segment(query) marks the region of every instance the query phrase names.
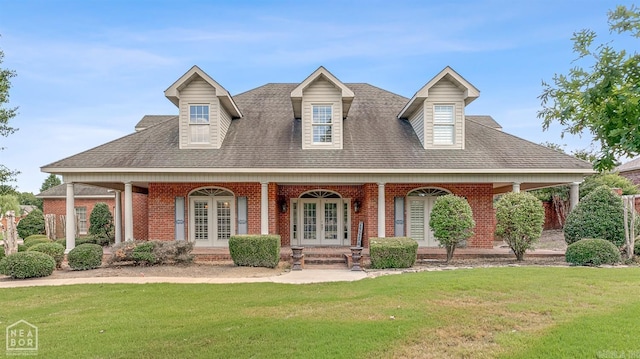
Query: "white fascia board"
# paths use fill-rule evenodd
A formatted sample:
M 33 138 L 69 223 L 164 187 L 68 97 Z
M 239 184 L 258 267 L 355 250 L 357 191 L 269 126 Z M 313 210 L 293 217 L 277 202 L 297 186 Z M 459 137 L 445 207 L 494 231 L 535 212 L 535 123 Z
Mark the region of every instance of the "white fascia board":
M 59 174 L 68 173 L 229 173 L 230 171 L 234 173 L 254 173 L 287 174 L 295 173 L 306 174 L 320 173 L 325 174 L 537 174 L 584 174 L 586 175 L 596 173 L 591 169 L 519 169 L 409 169 L 354 169 L 332 168 L 321 169 L 317 168 L 56 168 L 42 167 L 42 172 Z

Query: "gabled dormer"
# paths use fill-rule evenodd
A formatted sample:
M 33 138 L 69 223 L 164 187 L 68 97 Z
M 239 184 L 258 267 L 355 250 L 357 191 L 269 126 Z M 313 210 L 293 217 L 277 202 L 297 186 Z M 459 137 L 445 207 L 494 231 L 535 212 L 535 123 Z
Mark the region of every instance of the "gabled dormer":
M 233 118 L 242 118 L 241 113 L 228 91 L 219 84 L 197 66 L 194 66 L 165 91 L 165 96 L 179 108 L 179 138 L 180 148 L 220 148 Z
M 404 107 L 398 115 L 398 119 L 407 119 L 411 124 L 425 149 L 464 149 L 465 143 L 465 107 L 479 96 L 479 90 L 452 69 L 447 66 L 416 93 Z
M 343 149 L 343 121 L 346 117 L 354 97 L 354 93 L 326 69 L 321 66 L 291 92 L 291 97 L 295 118 L 301 120 L 302 126 L 302 149 Z

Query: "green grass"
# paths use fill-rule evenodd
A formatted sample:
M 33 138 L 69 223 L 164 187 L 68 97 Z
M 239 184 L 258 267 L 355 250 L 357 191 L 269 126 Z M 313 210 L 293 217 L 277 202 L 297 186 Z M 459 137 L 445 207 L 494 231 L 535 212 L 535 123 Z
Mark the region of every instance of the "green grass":
M 398 357 L 541 358 L 610 357 L 614 354 L 640 355 L 637 321 L 640 316 L 640 268 L 616 268 L 610 269 L 521 267 L 517 268 L 492 268 L 394 275 L 350 283 L 290 285 L 268 283 L 221 285 L 146 284 L 142 285 L 83 285 L 55 287 L 14 288 L 0 290 L 0 330 L 22 318 L 39 327 L 39 358 L 304 358 L 393 358 Z

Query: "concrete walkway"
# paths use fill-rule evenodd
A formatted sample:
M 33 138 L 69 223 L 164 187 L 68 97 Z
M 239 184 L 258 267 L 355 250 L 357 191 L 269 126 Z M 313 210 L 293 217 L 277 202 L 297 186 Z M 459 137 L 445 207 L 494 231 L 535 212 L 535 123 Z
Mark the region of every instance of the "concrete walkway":
M 290 271 L 277 276 L 261 277 L 221 278 L 193 277 L 101 277 L 79 278 L 53 279 L 42 278 L 38 279 L 12 280 L 0 281 L 0 288 L 32 287 L 33 286 L 52 286 L 82 284 L 114 284 L 118 283 L 131 284 L 160 283 L 171 283 L 194 284 L 201 283 L 208 284 L 251 283 L 270 282 L 274 283 L 301 284 L 327 282 L 354 281 L 360 280 L 367 277 L 367 273 L 363 271 L 352 271 L 344 269 L 307 269 L 300 271 Z

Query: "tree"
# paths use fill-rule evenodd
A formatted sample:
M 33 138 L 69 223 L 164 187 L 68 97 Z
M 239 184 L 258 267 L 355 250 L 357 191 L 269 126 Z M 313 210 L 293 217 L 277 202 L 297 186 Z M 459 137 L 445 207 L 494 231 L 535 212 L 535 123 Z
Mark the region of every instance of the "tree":
M 89 234 L 93 235 L 100 243 L 109 244 L 114 237 L 114 228 L 113 217 L 109 210 L 108 204 L 101 202 L 95 205 L 90 215 L 90 221 Z
M 542 233 L 545 214 L 541 201 L 531 194 L 526 192 L 512 193 L 503 194 L 496 204 L 496 235 L 500 237 L 507 243 L 514 253 L 518 261 L 523 261 L 526 250 L 531 249 Z
M 9 101 L 9 90 L 11 86 L 10 78 L 17 76 L 14 70 L 4 69 L 0 67 L 0 136 L 6 137 L 15 132 L 17 129 L 10 126 L 9 122 L 17 113 L 17 107 L 11 108 L 4 107 Z M 14 181 L 16 176 L 20 172 L 12 170 L 1 164 L 0 165 L 0 184 L 3 184 Z M 4 52 L 0 50 L 0 65 L 2 64 L 4 56 Z M 5 148 L 0 146 L 0 150 Z
M 542 107 L 537 116 L 543 120 L 543 129 L 547 130 L 555 120 L 564 127 L 562 134 L 580 134 L 588 130 L 593 136 L 592 143 L 599 144 L 600 150 L 594 163 L 594 168 L 600 171 L 612 169 L 616 165 L 617 157 L 624 155 L 632 157 L 640 153 L 640 57 L 637 53 L 629 54 L 624 50 L 616 50 L 611 42 L 595 44 L 597 35 L 593 30 L 585 29 L 573 34 L 573 50 L 577 55 L 576 66 L 569 70 L 568 75 L 554 74 L 553 84 L 542 83 L 543 91 L 540 97 Z M 640 10 L 633 4 L 630 8 L 619 6 L 608 14 L 610 32 L 620 34 L 627 32 L 634 37 L 640 37 Z
M 438 197 L 435 202 L 431 212 L 429 226 L 433 230 L 434 236 L 447 251 L 447 263 L 452 259 L 456 246 L 473 235 L 473 227 L 475 227 L 475 222 L 473 219 L 472 209 L 465 198 L 456 196 L 451 194 Z
M 21 206 L 22 205 L 32 205 L 38 207 L 41 211 L 43 208 L 43 204 L 42 200 L 38 198 L 31 192 L 20 192 L 22 193 L 18 193 L 18 200 Z
M 16 216 L 19 216 L 21 211 L 19 202 L 17 197 L 12 195 L 0 195 L 0 219 L 6 212 L 11 210 L 15 212 Z
M 640 193 L 637 186 L 627 178 L 615 173 L 599 173 L 601 174 L 596 174 L 586 177 L 584 181 L 580 184 L 579 193 L 581 200 L 598 187 L 603 185 L 611 189 L 616 188 L 620 188 L 623 195 L 631 195 Z
M 44 181 L 42 185 L 41 184 L 40 192 L 44 192 L 46 190 L 59 185 L 62 183 L 59 177 L 54 174 L 50 174 Z

